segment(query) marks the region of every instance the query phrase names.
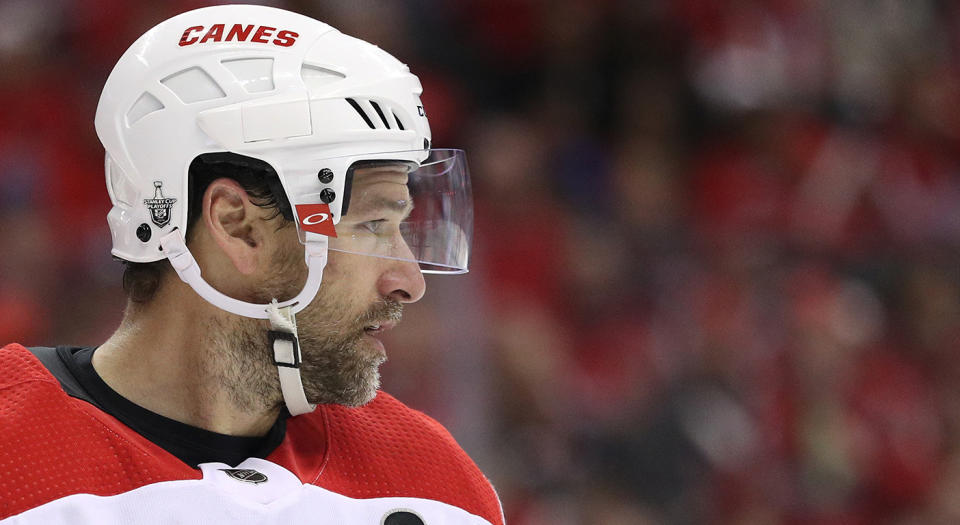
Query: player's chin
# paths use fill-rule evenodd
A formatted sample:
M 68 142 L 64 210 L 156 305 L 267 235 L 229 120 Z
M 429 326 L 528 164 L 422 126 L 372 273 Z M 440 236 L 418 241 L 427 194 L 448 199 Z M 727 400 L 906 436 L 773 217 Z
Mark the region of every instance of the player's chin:
M 363 406 L 370 402 L 376 397 L 381 385 L 380 367 L 386 360 L 385 356 L 377 355 L 370 363 L 360 379 L 356 393 L 351 403 L 343 403 L 348 406 Z
M 367 404 L 375 398 L 380 388 L 380 376 L 379 367 L 386 360 L 378 358 L 367 362 L 363 366 L 341 375 L 338 381 L 327 381 L 327 385 L 315 385 L 314 389 L 306 385 L 308 402 L 316 404 L 337 404 L 350 407 L 359 407 Z M 328 383 L 340 383 L 338 388 Z
M 346 400 L 341 404 L 345 406 L 354 407 L 358 407 L 366 405 L 374 399 L 378 393 L 380 384 L 379 379 L 379 373 L 375 383 L 368 384 L 365 388 L 357 392 L 357 393 L 352 399 Z

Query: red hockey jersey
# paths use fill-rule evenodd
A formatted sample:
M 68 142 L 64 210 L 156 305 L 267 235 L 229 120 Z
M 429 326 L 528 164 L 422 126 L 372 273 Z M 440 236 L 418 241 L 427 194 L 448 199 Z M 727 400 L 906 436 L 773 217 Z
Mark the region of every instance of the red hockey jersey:
M 0 517 L 15 523 L 290 523 L 397 525 L 452 523 L 504 525 L 499 502 L 491 484 L 439 423 L 382 392 L 371 403 L 358 409 L 324 404 L 312 413 L 289 419 L 282 443 L 266 459 L 251 458 L 233 467 L 219 463 L 204 463 L 196 470 L 91 404 L 66 394 L 58 381 L 29 350 L 17 344 L 0 349 Z

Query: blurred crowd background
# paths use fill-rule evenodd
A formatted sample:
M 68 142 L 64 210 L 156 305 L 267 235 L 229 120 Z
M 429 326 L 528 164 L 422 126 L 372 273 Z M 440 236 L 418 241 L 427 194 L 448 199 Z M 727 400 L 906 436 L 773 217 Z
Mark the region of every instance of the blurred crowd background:
M 436 145 L 467 148 L 476 195 L 476 241 L 471 274 L 461 277 L 429 277 L 427 298 L 411 307 L 390 341 L 384 388 L 446 424 L 495 483 L 510 524 L 960 524 L 960 3 L 947 0 L 292 0 L 269 3 L 316 17 L 390 51 L 420 75 Z M 173 14 L 209 2 L 98 0 L 0 0 L 0 339 L 28 344 L 97 344 L 109 335 L 122 314 L 121 267 L 111 259 L 101 148 L 93 130 L 93 116 L 100 90 L 115 60 L 141 32 Z

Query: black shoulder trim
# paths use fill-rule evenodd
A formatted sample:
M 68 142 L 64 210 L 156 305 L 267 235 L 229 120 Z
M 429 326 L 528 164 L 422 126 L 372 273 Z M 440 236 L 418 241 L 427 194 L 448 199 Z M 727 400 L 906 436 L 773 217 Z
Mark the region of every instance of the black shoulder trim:
M 97 406 L 99 406 L 83 388 L 67 366 L 64 360 L 70 359 L 68 347 L 29 347 L 28 350 L 36 356 L 47 370 L 57 379 L 63 389 L 69 396 L 83 400 Z

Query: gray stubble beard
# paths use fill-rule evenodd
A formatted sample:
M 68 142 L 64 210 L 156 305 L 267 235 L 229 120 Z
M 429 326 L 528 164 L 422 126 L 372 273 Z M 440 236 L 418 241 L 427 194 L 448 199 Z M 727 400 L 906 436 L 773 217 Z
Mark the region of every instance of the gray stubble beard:
M 386 298 L 375 304 L 359 317 L 350 321 L 342 320 L 324 322 L 319 318 L 338 310 L 331 300 L 317 295 L 317 304 L 302 312 L 298 319 L 298 337 L 302 355 L 301 376 L 308 402 L 318 404 L 338 404 L 348 406 L 362 406 L 374 398 L 380 385 L 379 367 L 387 360 L 384 355 L 372 351 L 363 344 L 364 326 L 386 320 L 398 321 L 402 315 L 402 303 Z M 243 411 L 256 412 L 275 409 L 284 406 L 277 369 L 272 360 L 273 351 L 268 342 L 266 322 L 257 320 L 238 318 L 213 319 L 207 333 L 212 337 L 212 347 L 217 349 L 209 357 L 208 370 L 213 371 L 221 388 L 226 391 L 232 404 Z

